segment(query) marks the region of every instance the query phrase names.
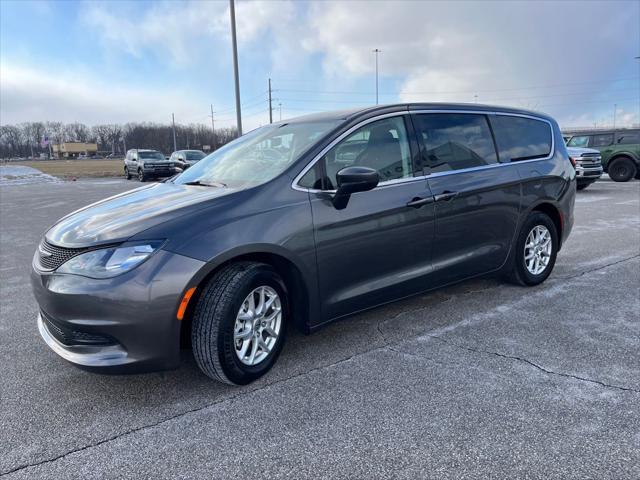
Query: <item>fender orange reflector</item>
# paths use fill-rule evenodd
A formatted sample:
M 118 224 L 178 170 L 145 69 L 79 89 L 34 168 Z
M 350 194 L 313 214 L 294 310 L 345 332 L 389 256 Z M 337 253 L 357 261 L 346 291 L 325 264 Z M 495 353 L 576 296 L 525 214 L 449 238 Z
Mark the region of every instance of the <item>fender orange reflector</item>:
M 196 289 L 196 287 L 192 287 L 186 291 L 182 299 L 179 307 L 176 316 L 178 320 L 182 320 L 183 319 L 190 299 L 194 293 Z

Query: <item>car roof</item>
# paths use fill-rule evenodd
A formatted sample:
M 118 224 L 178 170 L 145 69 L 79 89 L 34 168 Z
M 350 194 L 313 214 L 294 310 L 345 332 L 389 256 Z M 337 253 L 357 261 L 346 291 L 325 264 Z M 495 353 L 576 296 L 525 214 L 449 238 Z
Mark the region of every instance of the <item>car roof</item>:
M 283 124 L 303 122 L 311 122 L 349 120 L 362 116 L 369 116 L 376 113 L 390 113 L 398 111 L 442 110 L 479 111 L 486 112 L 486 111 L 510 113 L 522 115 L 528 115 L 545 118 L 551 120 L 551 117 L 543 113 L 534 111 L 510 107 L 470 103 L 448 103 L 432 102 L 430 103 L 407 103 L 389 104 L 326 112 L 316 113 L 293 118 L 285 121 L 274 123 L 275 124 Z

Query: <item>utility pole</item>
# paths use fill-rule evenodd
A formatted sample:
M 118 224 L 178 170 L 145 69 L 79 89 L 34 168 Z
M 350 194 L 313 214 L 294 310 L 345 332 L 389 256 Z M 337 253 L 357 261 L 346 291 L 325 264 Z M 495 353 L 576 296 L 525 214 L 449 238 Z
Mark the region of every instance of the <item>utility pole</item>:
M 176 137 L 175 128 L 175 120 L 174 113 L 172 113 L 172 122 L 173 138 L 174 152 L 177 151 Z
M 279 121 L 282 121 L 282 105 L 279 101 L 278 105 L 279 109 Z
M 377 48 L 372 51 L 375 55 L 375 72 L 376 92 L 376 104 L 377 106 L 379 102 L 379 98 L 378 71 L 378 54 L 382 52 L 381 51 L 381 50 Z
M 230 0 L 230 10 L 231 32 L 232 41 L 233 59 L 234 68 L 235 90 L 237 125 L 238 135 L 242 136 L 242 125 L 240 105 L 239 71 L 238 66 L 237 41 L 236 36 L 235 6 L 235 0 Z
M 212 131 L 213 135 L 212 150 L 213 152 L 216 148 L 216 144 L 217 142 L 216 140 L 216 136 L 214 124 L 214 115 L 213 106 L 211 103 L 211 115 Z
M 616 127 L 616 120 L 617 108 L 617 104 L 614 104 L 613 122 L 613 127 L 614 131 Z
M 273 118 L 272 97 L 271 80 L 269 77 L 268 82 L 268 92 L 269 112 L 269 123 L 272 124 L 273 122 Z

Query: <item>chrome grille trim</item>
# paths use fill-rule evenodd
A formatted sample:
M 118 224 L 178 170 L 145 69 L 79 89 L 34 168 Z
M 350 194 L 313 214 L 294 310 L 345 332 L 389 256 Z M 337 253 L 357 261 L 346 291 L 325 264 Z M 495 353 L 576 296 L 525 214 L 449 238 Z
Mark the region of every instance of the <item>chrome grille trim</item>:
M 51 244 L 44 239 L 43 238 L 38 247 L 38 263 L 41 270 L 50 271 L 54 270 L 73 257 L 90 250 L 88 247 L 82 248 L 69 248 L 61 247 Z

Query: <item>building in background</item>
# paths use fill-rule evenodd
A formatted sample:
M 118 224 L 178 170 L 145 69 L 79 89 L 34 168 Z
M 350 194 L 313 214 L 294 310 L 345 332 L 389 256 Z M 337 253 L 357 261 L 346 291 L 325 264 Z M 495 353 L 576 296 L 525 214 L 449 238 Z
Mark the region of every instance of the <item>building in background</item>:
M 53 157 L 60 158 L 76 158 L 81 155 L 86 156 L 96 155 L 98 148 L 97 143 L 72 142 L 64 142 L 60 144 L 54 144 L 52 149 Z

